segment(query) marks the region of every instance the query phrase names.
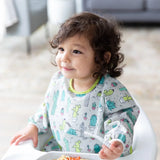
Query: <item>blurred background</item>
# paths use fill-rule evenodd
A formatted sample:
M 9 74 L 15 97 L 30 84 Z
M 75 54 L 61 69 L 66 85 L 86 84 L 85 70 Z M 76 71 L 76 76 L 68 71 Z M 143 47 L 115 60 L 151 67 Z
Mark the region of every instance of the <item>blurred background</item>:
M 119 22 L 122 35 L 122 45 L 121 50 L 125 55 L 125 66 L 123 75 L 120 78 L 121 82 L 124 84 L 139 103 L 147 115 L 152 125 L 156 135 L 158 147 L 160 149 L 160 84 L 159 86 L 160 78 L 160 22 L 160 0 L 135 0 L 133 1 L 123 0 L 49 0 L 0 0 L 0 7 L 1 14 L 0 21 L 0 159 L 5 153 L 9 147 L 10 138 L 19 130 L 26 126 L 29 116 L 33 114 L 36 111 L 43 100 L 45 92 L 51 77 L 57 69 L 51 63 L 52 56 L 49 42 L 57 31 L 61 23 L 68 18 L 73 15 L 80 12 L 85 11 L 93 12 L 102 15 L 106 17 L 111 16 Z M 160 154 L 158 154 L 157 160 L 160 159 Z

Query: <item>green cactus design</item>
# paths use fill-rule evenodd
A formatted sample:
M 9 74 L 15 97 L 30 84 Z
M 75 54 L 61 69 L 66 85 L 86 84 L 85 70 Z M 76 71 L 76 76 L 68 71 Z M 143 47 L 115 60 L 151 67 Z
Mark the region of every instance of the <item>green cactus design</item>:
M 109 96 L 113 94 L 114 92 L 114 90 L 112 89 L 108 90 L 104 90 L 104 94 L 107 96 Z
M 57 106 L 57 102 L 59 94 L 59 90 L 55 92 L 53 96 L 53 104 L 51 112 L 52 116 L 53 114 L 54 116 L 55 112 Z
M 61 97 L 61 101 L 64 101 L 65 99 L 65 91 L 63 90 Z
M 71 128 L 66 132 L 69 134 L 73 135 L 77 135 L 76 130 Z
M 123 97 L 124 101 L 128 101 L 132 100 L 132 97 L 127 95 Z
M 92 115 L 90 119 L 90 125 L 91 127 L 95 127 L 97 122 L 97 116 L 96 115 Z
M 100 90 L 97 94 L 98 98 L 99 97 L 103 94 L 102 93 Z
M 67 100 L 67 111 L 68 113 L 71 103 L 71 101 L 69 97 Z
M 131 126 L 131 125 L 127 119 L 123 119 L 123 121 L 127 124 L 129 129 L 132 134 L 133 134 L 133 130 Z
M 123 134 L 119 134 L 118 139 L 120 139 L 124 144 L 126 141 L 126 136 Z
M 134 125 L 136 121 L 137 120 L 135 116 L 133 115 L 131 111 L 128 111 L 127 114 L 128 116 L 131 120 Z
M 63 140 L 65 144 L 66 150 L 66 151 L 70 151 L 69 144 L 68 140 L 65 138 Z
M 116 102 L 112 101 L 109 100 L 105 103 L 107 103 L 107 106 L 110 111 L 111 111 L 116 108 L 115 103 Z
M 64 129 L 66 125 L 66 121 L 64 120 L 63 119 L 62 125 L 59 126 L 60 130 L 64 130 Z
M 81 106 L 82 105 L 76 105 L 73 109 L 73 118 L 76 118 L 78 116 L 78 112 Z
M 73 149 L 74 147 L 76 152 L 81 152 L 80 143 L 82 142 L 80 141 L 81 140 L 77 141 L 73 147 Z
M 127 91 L 126 87 L 121 87 L 123 88 L 119 88 L 120 91 Z
M 107 119 L 107 124 L 109 124 L 113 121 L 110 119 L 108 121 Z
M 129 150 L 129 152 L 131 155 L 133 151 L 132 146 L 131 146 Z
M 97 143 L 96 145 L 95 143 L 94 148 L 95 153 L 98 153 L 101 149 L 101 148 Z
M 125 96 L 120 98 L 120 101 L 121 103 L 128 102 L 131 100 L 133 100 L 131 96 L 127 95 L 125 95 Z

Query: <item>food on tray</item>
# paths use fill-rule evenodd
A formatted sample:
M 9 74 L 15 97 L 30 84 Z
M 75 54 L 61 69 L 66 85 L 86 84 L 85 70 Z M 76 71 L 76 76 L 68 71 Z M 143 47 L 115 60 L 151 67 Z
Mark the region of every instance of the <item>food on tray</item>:
M 61 157 L 57 159 L 52 159 L 55 160 L 88 160 L 86 159 L 82 159 L 79 157 L 73 157 L 62 155 Z

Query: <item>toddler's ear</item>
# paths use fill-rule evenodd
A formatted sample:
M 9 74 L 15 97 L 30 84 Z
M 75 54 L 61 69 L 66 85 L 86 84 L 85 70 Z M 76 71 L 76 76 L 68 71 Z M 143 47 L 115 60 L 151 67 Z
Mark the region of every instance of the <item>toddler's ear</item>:
M 109 52 L 105 52 L 104 57 L 105 61 L 106 59 L 107 65 L 109 62 L 111 57 L 111 53 Z

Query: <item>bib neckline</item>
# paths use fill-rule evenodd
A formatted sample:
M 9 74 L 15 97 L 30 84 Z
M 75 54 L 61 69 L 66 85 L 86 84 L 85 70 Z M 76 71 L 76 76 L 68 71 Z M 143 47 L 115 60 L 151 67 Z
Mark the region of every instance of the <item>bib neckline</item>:
M 96 87 L 100 80 L 100 77 L 98 77 L 94 83 L 90 88 L 85 91 L 80 91 L 80 92 L 75 90 L 72 85 L 73 79 L 70 79 L 69 86 L 70 91 L 74 93 L 79 95 L 83 95 L 89 93 L 90 92 Z

